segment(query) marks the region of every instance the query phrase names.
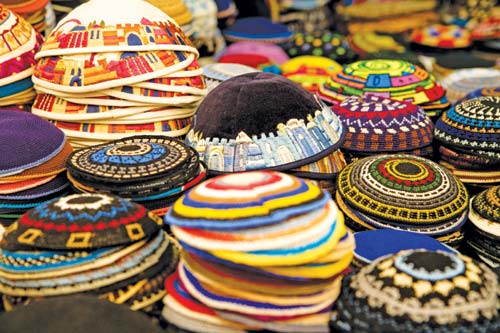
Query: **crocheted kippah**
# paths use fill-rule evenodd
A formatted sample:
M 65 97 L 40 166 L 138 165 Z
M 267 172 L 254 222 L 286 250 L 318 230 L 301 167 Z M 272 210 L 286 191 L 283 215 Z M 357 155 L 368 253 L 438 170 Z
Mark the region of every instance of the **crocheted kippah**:
M 472 45 L 471 33 L 467 30 L 458 26 L 452 25 L 445 25 L 435 24 L 424 28 L 416 29 L 412 33 L 410 40 L 417 45 L 434 48 L 449 49 L 466 48 Z
M 343 70 L 331 76 L 329 80 L 320 88 L 321 97 L 330 102 L 341 101 L 352 95 L 359 96 L 368 93 L 420 105 L 425 109 L 430 109 L 433 103 L 440 101 L 445 95 L 445 91 L 435 80 L 432 76 L 423 69 L 408 62 L 400 60 L 378 59 L 371 60 L 363 60 L 345 66 Z
M 301 85 L 306 89 L 313 92 L 318 91 L 320 86 L 334 73 L 341 70 L 342 67 L 335 61 L 325 57 L 319 56 L 304 56 L 295 57 L 284 63 L 281 67 L 281 75 Z
M 3 249 L 16 250 L 25 248 L 34 249 L 92 249 L 131 243 L 149 237 L 160 229 L 161 220 L 141 206 L 118 197 L 104 194 L 77 194 L 56 199 L 30 210 L 11 226 L 0 244 Z
M 264 17 L 246 17 L 239 19 L 232 25 L 223 31 L 224 36 L 227 40 L 232 42 L 243 41 L 255 41 L 277 43 L 285 42 L 293 36 L 293 31 L 289 30 L 285 25 L 273 22 L 269 19 Z
M 412 232 L 403 231 L 388 229 L 378 229 L 359 232 L 354 234 L 356 246 L 354 252 L 355 260 L 364 264 L 368 264 L 377 259 L 384 256 L 394 254 L 404 250 L 411 250 L 424 249 L 428 251 L 441 251 L 455 253 L 457 252 L 444 245 L 437 240 L 429 236 Z
M 365 214 L 380 219 L 390 226 L 391 224 L 432 225 L 445 222 L 461 216 L 468 207 L 468 194 L 464 185 L 444 168 L 429 160 L 415 156 L 407 155 L 378 155 L 359 160 L 349 165 L 340 173 L 338 181 L 338 192 L 343 200 L 351 207 Z
M 342 64 L 350 63 L 356 60 L 357 56 L 351 48 L 347 40 L 342 35 L 328 31 L 305 33 L 300 32 L 295 34 L 291 40 L 281 45 L 283 48 L 291 58 L 304 55 L 322 56 L 333 60 Z
M 370 331 L 383 332 L 421 333 L 426 332 L 443 333 L 452 331 L 457 332 L 476 332 L 481 333 L 494 332 L 500 329 L 500 319 L 498 313 L 500 306 L 497 290 L 498 283 L 496 274 L 483 264 L 465 256 L 443 252 L 418 251 L 404 251 L 397 254 L 380 258 L 362 269 L 356 274 L 345 279 L 343 292 L 337 303 L 338 316 L 342 326 L 349 327 L 351 332 L 366 332 L 369 327 Z
M 494 238 L 500 238 L 500 186 L 494 186 L 481 192 L 471 200 L 471 210 L 468 217 L 477 228 Z
M 338 104 L 332 106 L 333 113 L 337 114 L 348 130 L 342 147 L 349 150 L 364 152 L 383 152 L 413 150 L 431 144 L 433 133 L 433 123 L 421 108 L 413 104 L 372 95 L 361 97 L 353 96 Z
M 314 162 L 332 153 L 340 147 L 345 131 L 338 118 L 312 94 L 290 80 L 274 74 L 257 72 L 237 76 L 223 82 L 208 94 L 198 108 L 194 127 L 187 135 L 186 142 L 198 152 L 210 171 L 215 173 L 244 171 L 262 169 L 288 170 Z
M 68 159 L 68 170 L 73 176 L 90 181 L 112 183 L 129 183 L 149 180 L 160 177 L 174 174 L 194 158 L 194 163 L 198 161 L 196 152 L 179 140 L 162 136 L 136 136 L 82 149 L 75 151 Z M 186 175 L 177 175 L 181 177 Z
M 266 225 L 279 222 L 291 217 L 324 207 L 329 198 L 318 188 L 308 181 L 284 174 L 270 171 L 258 171 L 238 174 L 226 175 L 211 179 L 190 190 L 175 203 L 165 217 L 165 222 L 172 225 L 196 228 L 220 229 L 229 230 Z
M 18 174 L 27 169 L 35 167 L 51 159 L 63 149 L 65 142 L 65 136 L 63 132 L 49 122 L 31 114 L 26 112 L 10 111 L 2 111 L 0 121 L 0 150 L 2 153 L 2 157 L 0 161 L 0 176 L 6 176 Z
M 473 99 L 462 102 L 444 113 L 436 123 L 435 132 L 434 134 L 436 139 L 451 146 L 455 146 L 473 150 L 480 150 L 490 152 L 489 157 L 500 159 L 500 97 L 487 96 Z

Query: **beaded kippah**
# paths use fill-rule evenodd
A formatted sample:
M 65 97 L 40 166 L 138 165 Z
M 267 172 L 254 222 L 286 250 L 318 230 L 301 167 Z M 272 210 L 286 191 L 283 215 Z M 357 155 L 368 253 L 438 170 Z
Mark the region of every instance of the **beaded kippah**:
M 347 132 L 343 147 L 349 150 L 365 152 L 383 152 L 412 150 L 429 145 L 432 141 L 433 125 L 431 120 L 422 109 L 413 104 L 372 95 L 360 97 L 353 96 L 346 99 L 339 104 L 333 105 L 332 109 L 346 126 Z
M 431 332 L 435 333 L 456 332 L 471 332 L 480 333 L 495 332 L 500 329 L 498 289 L 497 275 L 483 264 L 479 263 L 468 257 L 444 252 L 418 251 L 405 251 L 378 259 L 345 280 L 343 292 L 337 304 L 339 322 L 350 328 L 350 332 L 366 332 L 369 326 L 370 331 L 414 333 Z
M 161 221 L 158 217 L 147 211 L 144 207 L 115 196 L 103 194 L 76 194 L 52 200 L 29 211 L 7 229 L 0 244 L 1 248 L 9 250 L 17 250 L 25 248 L 32 249 L 94 249 L 104 247 L 128 244 L 151 236 L 159 230 Z
M 463 184 L 445 169 L 439 165 L 427 159 L 409 155 L 379 155 L 359 160 L 349 165 L 340 173 L 338 181 L 338 192 L 343 200 L 350 206 L 365 214 L 388 221 L 410 224 L 434 224 L 448 221 L 461 215 L 468 208 L 468 194 Z

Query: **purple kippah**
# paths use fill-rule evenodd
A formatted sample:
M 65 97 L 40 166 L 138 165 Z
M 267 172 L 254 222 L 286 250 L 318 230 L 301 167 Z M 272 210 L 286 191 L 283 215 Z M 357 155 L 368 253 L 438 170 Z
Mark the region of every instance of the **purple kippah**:
M 1 154 L 0 165 L 0 176 L 5 176 L 19 173 L 26 169 L 34 167 L 47 161 L 57 154 L 64 147 L 65 136 L 62 131 L 52 124 L 30 113 L 15 111 L 2 111 L 0 115 L 0 150 Z

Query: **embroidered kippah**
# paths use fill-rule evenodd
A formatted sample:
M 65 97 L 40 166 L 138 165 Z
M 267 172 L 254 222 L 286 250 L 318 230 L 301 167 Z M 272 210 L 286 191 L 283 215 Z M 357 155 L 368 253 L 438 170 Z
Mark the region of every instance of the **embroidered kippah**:
M 18 174 L 27 169 L 35 167 L 53 158 L 63 149 L 65 142 L 65 136 L 63 132 L 49 122 L 31 114 L 26 112 L 10 111 L 2 111 L 2 116 L 0 120 L 0 149 L 2 152 L 2 158 L 0 162 L 0 177 L 8 176 Z
M 407 155 L 378 155 L 372 157 L 368 157 L 350 164 L 340 173 L 338 181 L 338 192 L 343 200 L 355 209 L 365 214 L 384 220 L 387 224 L 396 223 L 421 225 L 443 223 L 458 217 L 468 208 L 468 194 L 464 185 L 444 168 L 429 160 L 415 156 Z
M 340 103 L 332 106 L 333 113 L 337 114 L 347 129 L 346 138 L 342 147 L 352 151 L 369 152 L 383 152 L 412 150 L 430 145 L 432 141 L 433 131 L 433 123 L 421 108 L 413 104 L 372 95 L 361 97 L 352 96 Z
M 187 135 L 186 142 L 198 152 L 202 161 L 206 163 L 210 172 L 217 173 L 247 171 L 261 169 L 288 170 L 316 161 L 332 153 L 340 147 L 345 131 L 337 116 L 309 92 L 286 78 L 274 74 L 257 72 L 237 76 L 223 82 L 210 93 L 199 106 L 194 127 Z
M 500 123 L 499 119 L 500 113 L 500 97 L 486 96 L 465 101 L 457 105 L 442 115 L 440 119 L 436 122 L 435 135 L 436 139 L 451 146 L 455 146 L 475 150 L 483 150 L 491 152 L 496 159 L 500 159 Z
M 329 80 L 321 87 L 320 92 L 323 99 L 330 102 L 339 102 L 352 95 L 359 96 L 366 94 L 370 94 L 379 96 L 413 103 L 419 105 L 424 109 L 429 110 L 433 108 L 432 103 L 436 103 L 445 97 L 445 91 L 443 87 L 439 85 L 431 75 L 423 69 L 408 62 L 400 60 L 378 59 L 371 60 L 363 60 L 344 66 L 343 70 L 331 76 Z M 442 108 L 448 103 L 444 102 Z
M 373 331 L 416 333 L 431 332 L 442 333 L 451 331 L 460 332 L 494 332 L 500 328 L 500 319 L 498 313 L 500 307 L 497 292 L 497 275 L 483 264 L 479 263 L 468 257 L 439 251 L 435 252 L 416 250 L 418 251 L 405 251 L 378 259 L 345 280 L 343 293 L 337 303 L 339 325 L 350 328 L 353 332 L 365 332 L 368 327 Z
M 11 226 L 0 244 L 3 249 L 16 250 L 24 248 L 33 249 L 92 249 L 131 243 L 149 237 L 160 229 L 160 219 L 147 211 L 144 207 L 115 196 L 100 194 L 77 194 L 59 198 L 39 206 L 29 211 Z

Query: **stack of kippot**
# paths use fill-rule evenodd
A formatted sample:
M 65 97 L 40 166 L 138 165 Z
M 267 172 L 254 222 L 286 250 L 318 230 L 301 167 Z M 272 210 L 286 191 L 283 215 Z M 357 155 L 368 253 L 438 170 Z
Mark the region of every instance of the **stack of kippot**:
M 357 56 L 351 48 L 346 38 L 339 34 L 328 31 L 324 31 L 320 32 L 316 31 L 311 33 L 298 33 L 294 34 L 293 39 L 281 45 L 290 57 L 291 58 L 304 55 L 320 56 L 328 58 L 342 64 L 347 64 L 352 62 L 357 59 Z
M 70 186 L 65 174 L 66 161 L 72 150 L 62 131 L 48 122 L 27 112 L 15 111 L 1 111 L 0 122 L 0 150 L 1 154 L 0 165 L 0 223 L 8 225 L 29 209 L 49 200 L 67 193 Z
M 438 251 L 418 251 L 405 251 L 378 259 L 355 274 L 346 278 L 343 285 L 343 292 L 337 303 L 337 320 L 333 321 L 335 332 L 349 333 L 446 333 L 450 332 L 461 333 L 471 332 L 478 333 L 491 333 L 500 331 L 498 284 L 497 275 L 485 265 L 466 256 Z
M 249 41 L 273 43 L 277 44 L 286 42 L 292 38 L 294 34 L 293 31 L 289 30 L 284 24 L 276 23 L 265 17 L 246 17 L 239 19 L 232 25 L 224 30 L 223 32 L 225 39 L 229 42 Z
M 212 64 L 207 64 L 202 67 L 204 80 L 206 84 L 208 92 L 212 90 L 222 82 L 232 77 L 240 75 L 258 71 L 258 70 L 252 67 L 240 64 L 234 63 L 210 63 Z
M 429 236 L 413 232 L 390 229 L 377 229 L 358 232 L 354 234 L 356 247 L 354 253 L 353 264 L 358 267 L 362 267 L 367 265 L 379 258 L 388 255 L 395 254 L 401 251 L 408 250 L 413 250 L 424 249 L 428 251 L 441 251 L 453 253 L 457 253 L 457 251 L 443 244 L 437 240 Z
M 469 68 L 467 69 L 463 69 L 457 70 L 442 80 L 442 84 L 447 90 L 447 95 L 451 102 L 455 102 L 474 90 L 481 88 L 500 87 L 500 70 L 492 68 Z
M 9 308 L 29 302 L 31 298 L 46 297 L 87 292 L 116 303 L 125 304 L 134 310 L 148 310 L 165 295 L 163 282 L 174 270 L 178 260 L 178 248 L 174 240 L 161 230 L 161 219 L 148 211 L 144 207 L 118 197 L 102 194 L 75 194 L 50 201 L 29 211 L 7 229 L 0 244 L 0 291 L 3 295 L 4 302 Z
M 449 103 L 446 97 L 444 88 L 436 82 L 434 78 L 427 72 L 423 69 L 408 62 L 400 60 L 378 59 L 359 61 L 345 66 L 342 71 L 335 74 L 320 88 L 321 99 L 331 103 L 337 103 L 352 95 L 359 96 L 366 94 L 376 95 L 416 104 L 423 108 L 430 117 L 438 114 L 444 109 L 448 107 Z
M 46 36 L 50 33 L 51 30 L 55 27 L 56 19 L 50 0 L 36 0 L 38 1 L 30 0 L 2 0 L 2 4 L 20 16 L 33 26 L 36 31 Z
M 167 293 L 163 314 L 168 321 L 182 328 L 205 333 L 204 324 L 214 325 L 222 329 L 248 328 L 267 329 L 280 332 L 328 332 L 328 321 L 331 307 L 338 295 L 343 273 L 351 261 L 354 244 L 352 235 L 345 229 L 343 215 L 329 195 L 308 181 L 282 173 L 267 171 L 258 171 L 217 177 L 198 185 L 177 201 L 165 217 L 166 222 L 183 246 L 182 256 L 178 269 L 178 277 L 173 277 L 167 283 Z
M 413 104 L 373 95 L 368 95 L 361 97 L 353 96 L 346 99 L 339 104 L 333 105 L 332 110 L 339 117 L 346 127 L 347 132 L 343 147 L 352 158 L 381 153 L 407 153 L 422 156 L 431 156 L 433 152 L 432 143 L 434 126 L 431 120 L 421 108 Z
M 386 228 L 416 232 L 431 236 L 449 245 L 457 246 L 463 238 L 462 225 L 466 222 L 469 196 L 465 187 L 462 182 L 439 165 L 427 159 L 410 155 L 394 154 L 396 155 L 380 155 L 368 157 L 349 164 L 340 174 L 338 178 L 338 189 L 336 193 L 337 202 L 346 215 L 346 224 L 355 231 Z
M 32 112 L 52 121 L 66 133 L 73 146 L 78 147 L 93 145 L 123 138 L 136 133 L 158 134 L 176 137 L 184 135 L 190 128 L 197 104 L 206 93 L 201 70 L 196 61 L 198 53 L 176 23 L 159 9 L 144 1 L 136 0 L 111 0 L 107 1 L 91 0 L 77 8 L 65 17 L 47 39 L 36 57 L 38 61 L 33 78 L 38 93 Z
M 0 106 L 20 104 L 28 104 L 32 102 L 35 96 L 31 79 L 36 62 L 34 59 L 35 54 L 40 48 L 43 38 L 31 25 L 8 9 L 0 3 L 0 36 L 2 41 L 0 45 Z
M 480 258 L 490 265 L 495 267 L 500 265 L 500 247 L 498 242 L 500 238 L 500 186 L 493 186 L 488 189 L 483 191 L 474 197 L 471 201 L 469 212 L 470 227 L 467 234 L 467 243 L 473 248 Z
M 496 183 L 500 182 L 500 97 L 487 96 L 467 100 L 455 106 L 441 116 L 436 123 L 435 132 L 435 138 L 442 144 L 439 149 L 440 153 L 441 163 L 459 178 L 466 183 L 479 184 Z
M 306 89 L 312 92 L 316 92 L 328 79 L 332 75 L 342 69 L 342 66 L 335 61 L 325 57 L 317 56 L 304 56 L 295 57 L 281 65 L 281 75 L 301 85 Z
M 68 160 L 68 176 L 75 189 L 81 192 L 94 193 L 112 193 L 139 203 L 152 210 L 158 215 L 163 215 L 168 207 L 187 189 L 202 181 L 205 177 L 206 173 L 204 166 L 200 164 L 198 155 L 195 150 L 187 146 L 183 141 L 159 136 L 135 136 L 132 137 L 78 150 L 71 155 Z
M 198 152 L 202 161 L 206 163 L 209 173 L 215 174 L 248 171 L 260 169 L 276 170 L 297 173 L 304 177 L 331 182 L 345 165 L 345 160 L 339 149 L 344 139 L 345 129 L 336 115 L 312 94 L 293 82 L 281 76 L 268 73 L 255 72 L 233 77 L 223 82 L 210 92 L 199 106 L 194 127 L 187 135 L 186 142 Z

